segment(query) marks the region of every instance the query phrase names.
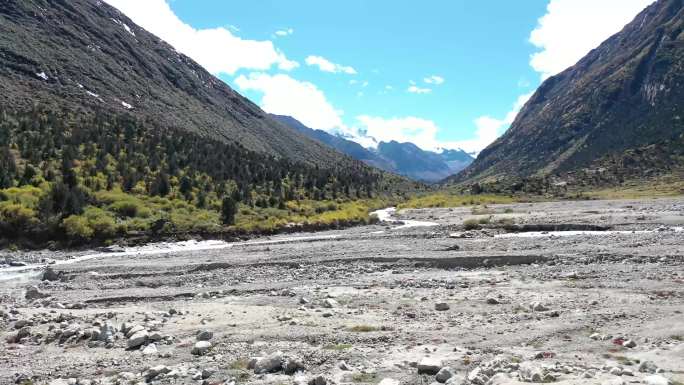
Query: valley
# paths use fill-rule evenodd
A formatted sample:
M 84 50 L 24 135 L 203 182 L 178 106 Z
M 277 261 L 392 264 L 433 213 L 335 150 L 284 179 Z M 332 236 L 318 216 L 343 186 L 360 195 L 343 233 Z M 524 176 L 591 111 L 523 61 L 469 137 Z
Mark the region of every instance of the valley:
M 5 0 L 0 6 L 0 385 L 517 385 L 548 382 L 569 385 L 684 385 L 684 37 L 684 0 L 633 0 L 508 2 L 460 1 L 417 4 L 384 0 L 351 2 L 201 2 L 162 0 Z
M 244 242 L 191 242 L 95 252 L 3 252 L 8 261 L 30 263 L 12 279 L 5 279 L 0 286 L 3 332 L 0 374 L 3 383 L 92 384 L 142 383 L 273 384 L 464 384 L 512 384 L 538 382 L 566 384 L 677 383 L 684 381 L 683 303 L 684 201 L 680 198 L 494 204 L 483 207 L 382 210 L 379 224 L 311 234 L 281 235 Z M 478 229 L 465 230 L 467 222 L 488 217 Z M 519 227 L 515 230 L 502 226 L 512 220 Z M 0 279 L 11 271 L 1 268 Z

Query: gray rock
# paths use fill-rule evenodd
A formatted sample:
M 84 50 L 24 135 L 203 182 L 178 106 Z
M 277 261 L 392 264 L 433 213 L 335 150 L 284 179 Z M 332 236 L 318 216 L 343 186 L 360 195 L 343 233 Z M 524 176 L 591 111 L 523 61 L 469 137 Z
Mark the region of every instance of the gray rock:
M 153 343 L 152 343 L 148 345 L 142 350 L 142 355 L 147 356 L 156 355 L 158 354 L 158 350 L 155 344 Z
M 288 375 L 291 375 L 297 372 L 301 371 L 305 371 L 306 369 L 305 365 L 299 360 L 295 358 L 289 358 L 287 359 L 286 359 L 283 365 L 283 372 Z
M 213 332 L 212 332 L 208 330 L 202 330 L 200 331 L 199 331 L 196 337 L 197 341 L 210 341 L 213 337 Z
M 36 286 L 31 286 L 27 288 L 25 295 L 25 299 L 32 300 L 36 299 L 40 299 L 50 297 L 50 294 L 41 292 Z
M 170 368 L 164 365 L 158 365 L 147 370 L 144 374 L 145 378 L 148 380 L 150 380 L 156 377 L 161 374 L 165 374 L 170 372 L 171 370 Z
M 309 381 L 309 385 L 327 385 L 327 381 L 324 377 L 319 375 L 320 376 L 318 376 L 314 378 Z
M 454 373 L 452 368 L 448 367 L 442 367 L 436 375 L 435 379 L 439 382 L 442 383 L 446 383 L 450 378 L 454 376 Z
M 339 307 L 339 303 L 335 300 L 329 298 L 324 300 L 322 306 L 325 308 L 334 308 Z
M 656 373 L 658 369 L 658 367 L 651 361 L 642 361 L 638 367 L 638 371 L 644 373 Z
M 397 380 L 389 378 L 386 378 L 381 381 L 380 382 L 378 385 L 400 385 L 400 382 Z
M 203 379 L 207 379 L 214 375 L 218 370 L 216 369 L 218 368 L 204 368 L 201 373 L 201 378 Z
M 262 357 L 255 362 L 254 369 L 254 373 L 256 374 L 271 373 L 276 372 L 282 369 L 283 359 L 281 352 L 276 352 L 266 357 Z
M 45 281 L 57 281 L 61 279 L 63 273 L 61 272 L 57 272 L 51 267 L 47 267 L 44 271 L 42 276 L 42 280 Z
M 446 311 L 450 309 L 450 308 L 449 304 L 445 303 L 436 303 L 435 306 L 435 310 L 440 311 Z
M 196 342 L 191 352 L 194 355 L 203 355 L 207 353 L 208 351 L 212 346 L 211 342 L 207 341 L 200 341 Z
M 135 334 L 141 331 L 143 331 L 146 329 L 145 328 L 139 325 L 132 325 L 124 332 L 126 337 L 129 338 Z
M 437 359 L 429 357 L 425 357 L 417 364 L 418 374 L 424 374 L 435 375 L 439 372 L 442 367 L 442 362 Z
M 146 343 L 148 339 L 148 332 L 144 330 L 141 330 L 134 334 L 128 339 L 127 344 L 128 348 L 136 348 Z
M 536 301 L 535 301 L 530 304 L 530 308 L 534 311 L 540 312 L 549 310 L 550 309 L 540 302 Z
M 662 376 L 658 375 L 650 375 L 652 376 L 648 376 L 643 379 L 643 383 L 649 385 L 669 385 L 670 383 L 668 379 Z

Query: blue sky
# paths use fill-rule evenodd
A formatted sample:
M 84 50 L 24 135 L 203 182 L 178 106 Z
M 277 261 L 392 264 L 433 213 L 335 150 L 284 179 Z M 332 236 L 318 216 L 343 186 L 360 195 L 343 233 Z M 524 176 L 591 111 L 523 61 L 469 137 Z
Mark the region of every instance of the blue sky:
M 375 144 L 370 139 L 412 141 L 424 148 L 461 147 L 476 153 L 505 130 L 522 104 L 543 79 L 573 64 L 590 49 L 618 30 L 653 0 L 602 0 L 598 6 L 594 0 L 426 0 L 419 2 L 404 0 L 356 0 L 334 1 L 302 0 L 261 0 L 257 1 L 185 0 L 107 0 L 138 24 L 156 34 L 196 60 L 240 92 L 269 112 L 292 115 L 311 127 L 342 133 L 368 146 Z

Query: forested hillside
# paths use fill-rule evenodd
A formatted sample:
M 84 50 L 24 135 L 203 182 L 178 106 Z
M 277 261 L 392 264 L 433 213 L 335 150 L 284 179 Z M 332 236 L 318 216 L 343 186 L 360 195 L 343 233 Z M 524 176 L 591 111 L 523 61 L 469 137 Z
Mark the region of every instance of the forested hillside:
M 68 239 L 74 241 L 104 240 L 132 234 L 235 233 L 254 231 L 274 231 L 296 223 L 317 226 L 338 225 L 365 221 L 373 198 L 387 197 L 401 180 L 359 164 L 358 168 L 340 167 L 325 169 L 280 157 L 274 157 L 249 150 L 240 145 L 206 138 L 186 130 L 158 127 L 153 122 L 137 120 L 129 115 L 57 113 L 34 110 L 22 112 L 0 111 L 0 230 L 5 238 Z

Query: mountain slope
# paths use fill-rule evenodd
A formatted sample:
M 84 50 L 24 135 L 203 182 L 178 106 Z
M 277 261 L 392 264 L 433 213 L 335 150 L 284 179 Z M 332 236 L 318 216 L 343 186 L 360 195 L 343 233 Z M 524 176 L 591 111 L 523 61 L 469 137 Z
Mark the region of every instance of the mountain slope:
M 400 143 L 395 141 L 378 143 L 378 149 L 368 149 L 353 141 L 334 135 L 322 130 L 311 129 L 292 117 L 279 115 L 271 115 L 277 120 L 320 142 L 367 164 L 389 172 L 397 173 L 415 180 L 429 182 L 437 182 L 461 170 L 471 163 L 473 158 L 462 150 L 444 150 L 440 153 L 423 150 L 411 143 Z
M 485 182 L 502 181 L 522 177 L 540 177 L 566 173 L 588 167 L 603 157 L 665 141 L 676 140 L 684 131 L 684 13 L 682 0 L 659 0 L 641 13 L 620 32 L 607 40 L 572 67 L 544 82 L 520 112 L 508 131 L 481 153 L 472 165 L 449 181 L 454 182 Z
M 356 142 L 349 140 L 330 134 L 325 131 L 312 129 L 306 126 L 294 118 L 289 116 L 277 115 L 270 115 L 276 120 L 304 134 L 310 138 L 314 139 L 356 159 L 384 170 L 392 172 L 396 172 L 391 163 L 374 152 L 365 148 Z
M 84 111 L 104 110 L 114 113 L 129 113 L 140 119 L 148 119 L 161 126 L 178 127 L 214 139 L 238 143 L 253 151 L 326 167 L 340 163 L 349 163 L 348 159 L 272 119 L 255 105 L 209 73 L 191 59 L 177 52 L 171 46 L 139 27 L 117 10 L 99 0 L 7 0 L 0 8 L 0 102 L 5 109 L 26 110 L 38 105 L 59 110 Z

